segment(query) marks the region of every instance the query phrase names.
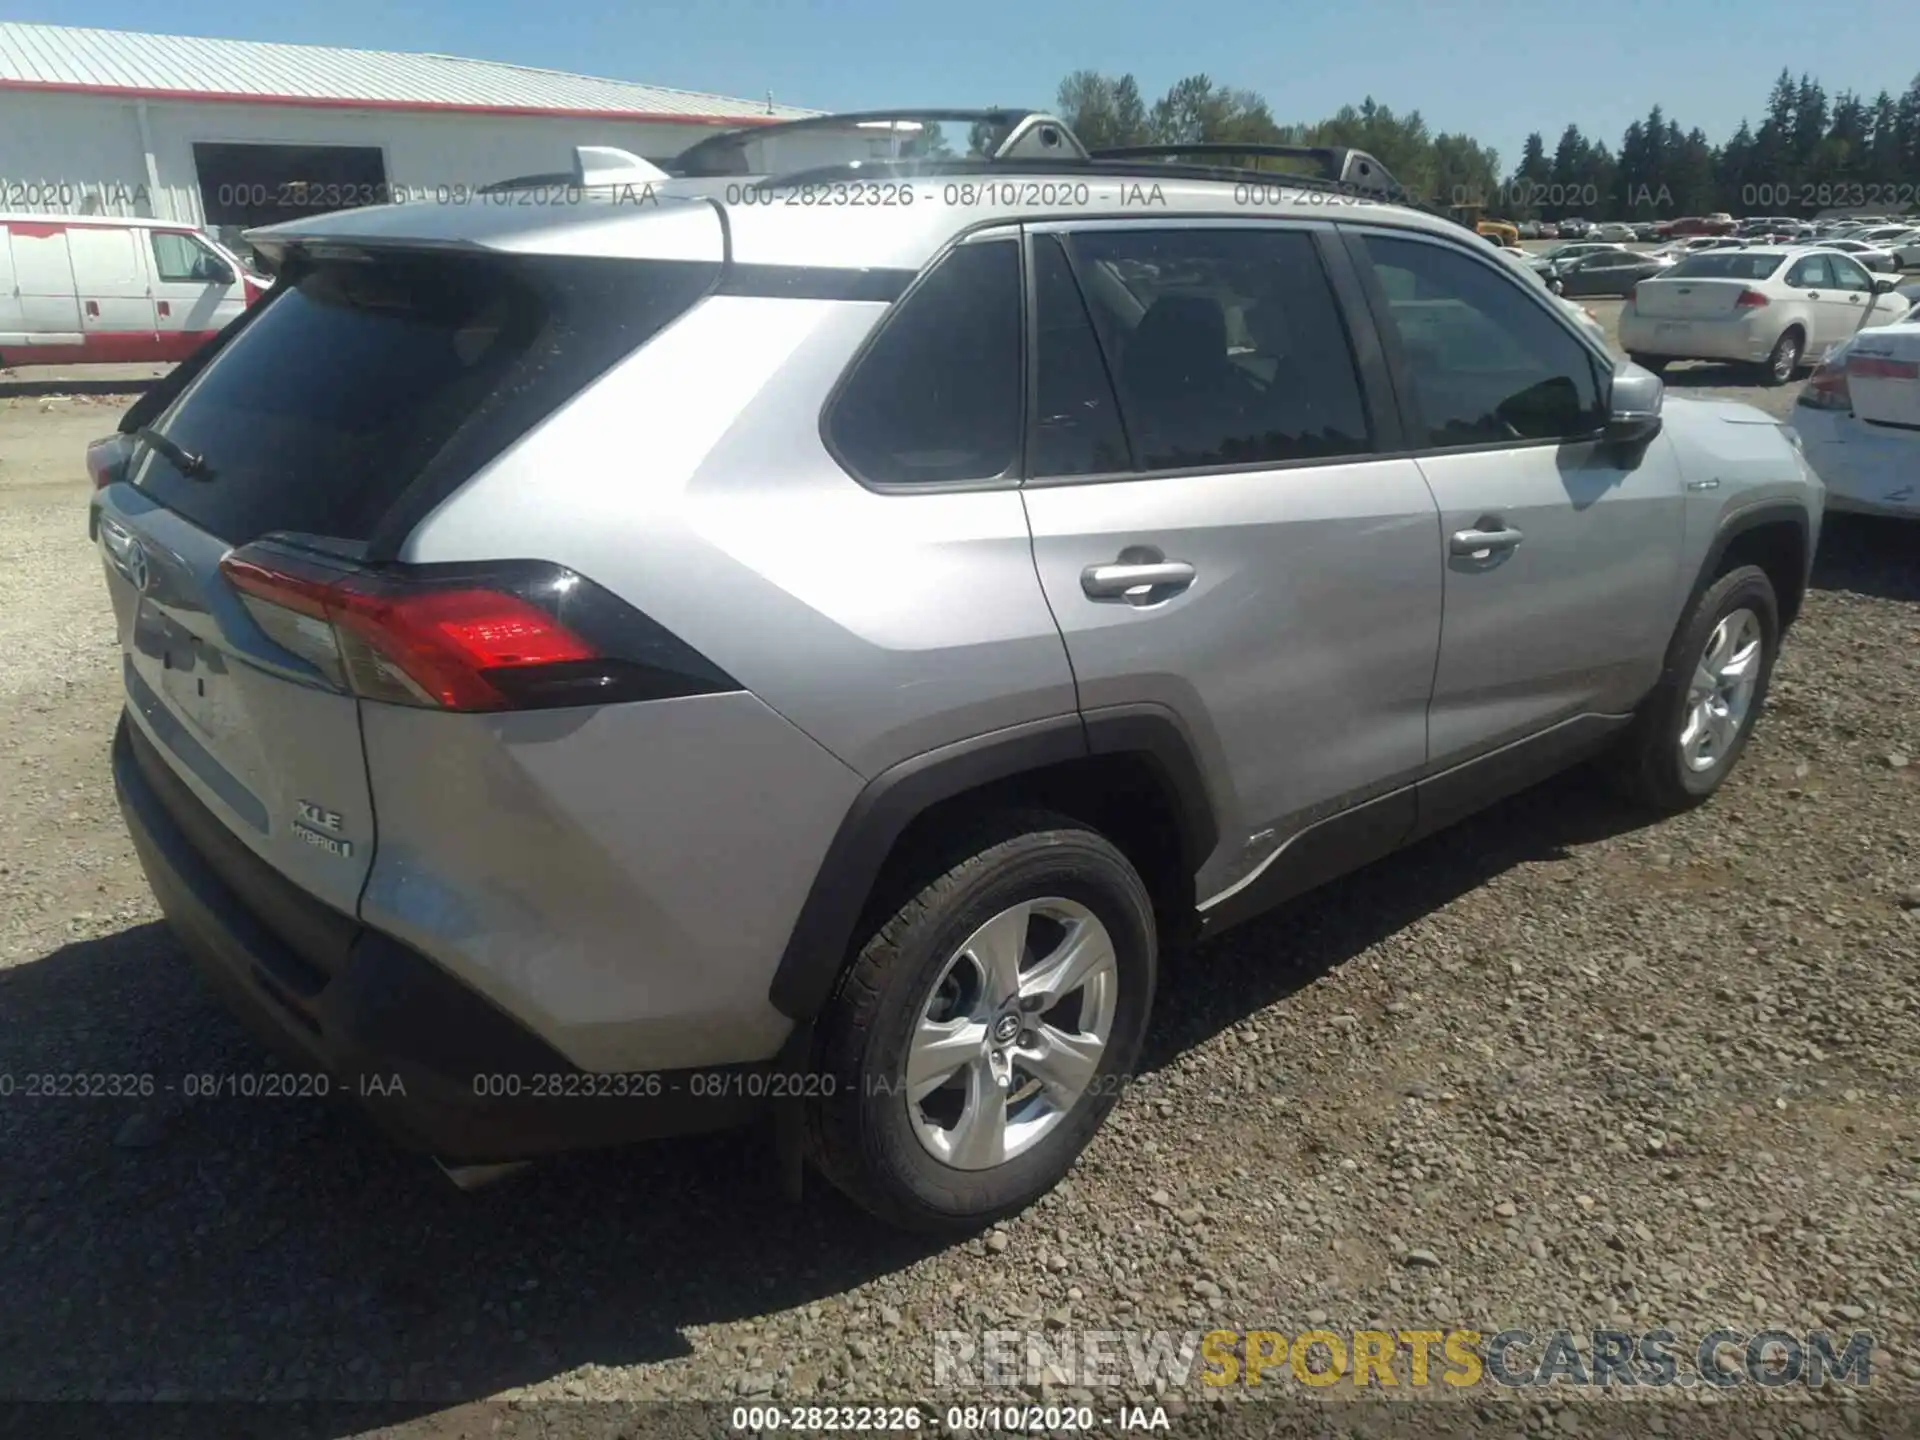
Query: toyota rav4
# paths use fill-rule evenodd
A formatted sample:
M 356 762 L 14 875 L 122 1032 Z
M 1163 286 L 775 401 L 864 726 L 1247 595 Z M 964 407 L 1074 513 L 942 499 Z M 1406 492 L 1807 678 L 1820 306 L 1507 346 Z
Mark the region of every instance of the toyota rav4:
M 1744 405 L 1673 400 L 1456 222 L 1369 194 L 1367 157 L 1329 151 L 1325 176 L 1238 173 L 1192 159 L 1089 155 L 1057 120 L 1017 113 L 976 122 L 977 155 L 873 153 L 918 120 L 807 121 L 702 143 L 668 177 L 629 157 L 582 151 L 572 183 L 468 206 L 396 204 L 292 222 L 250 237 L 277 265 L 273 292 L 136 406 L 94 454 L 93 519 L 121 640 L 126 701 L 111 761 L 128 826 L 159 902 L 199 966 L 298 1063 L 338 1075 L 396 1135 L 458 1168 L 770 1116 L 793 1175 L 806 1163 L 892 1223 L 970 1227 L 1025 1205 L 1061 1178 L 1123 1092 L 1161 987 L 1210 983 L 1174 952 L 1580 760 L 1601 756 L 1653 811 L 1695 806 L 1724 782 L 1759 716 L 1782 636 L 1799 609 L 1821 521 L 1823 489 L 1779 424 Z M 836 132 L 869 148 L 845 164 L 818 158 Z

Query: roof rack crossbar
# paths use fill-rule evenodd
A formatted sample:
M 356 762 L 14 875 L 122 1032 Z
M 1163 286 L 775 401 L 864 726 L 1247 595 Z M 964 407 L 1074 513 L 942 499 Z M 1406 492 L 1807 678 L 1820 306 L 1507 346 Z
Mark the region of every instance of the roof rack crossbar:
M 773 124 L 755 124 L 704 138 L 675 157 L 670 167 L 674 175 L 689 178 L 739 175 L 753 172 L 744 164 L 748 145 L 776 143 L 782 137 L 854 129 L 881 131 L 895 138 L 920 132 L 928 125 L 956 124 L 989 126 L 993 148 L 984 158 L 994 160 L 1035 158 L 1085 160 L 1088 152 L 1065 122 L 1047 113 L 1021 108 L 990 107 L 979 109 L 913 108 L 828 114 Z
M 1158 144 L 1095 148 L 1089 153 L 1094 160 L 1175 160 L 1183 156 L 1276 158 L 1311 161 L 1317 169 L 1313 177 L 1355 192 L 1403 203 L 1410 194 L 1382 164 L 1366 151 L 1344 146 L 1307 146 L 1246 142 L 1192 142 L 1181 144 Z

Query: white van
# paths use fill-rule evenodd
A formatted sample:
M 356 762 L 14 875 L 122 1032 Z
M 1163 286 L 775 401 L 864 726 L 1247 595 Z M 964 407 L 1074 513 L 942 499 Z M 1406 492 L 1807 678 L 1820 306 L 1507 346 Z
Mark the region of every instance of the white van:
M 266 292 L 269 282 L 250 273 L 232 254 L 192 227 L 172 221 L 0 213 L 0 366 L 113 362 L 180 361 Z

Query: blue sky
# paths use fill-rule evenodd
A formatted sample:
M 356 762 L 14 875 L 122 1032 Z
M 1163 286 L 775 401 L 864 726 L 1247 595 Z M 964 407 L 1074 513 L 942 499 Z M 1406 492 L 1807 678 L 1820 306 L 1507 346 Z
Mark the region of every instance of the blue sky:
M 1829 90 L 1901 91 L 1920 70 L 1920 2 L 1868 0 L 1818 8 L 1797 0 L 1745 0 L 1733 7 L 1675 0 L 1600 0 L 1571 6 L 1552 0 L 1329 0 L 1287 4 L 1241 0 L 1174 6 L 1162 0 L 1084 0 L 1044 6 L 997 0 L 923 9 L 882 0 L 669 0 L 649 4 L 508 0 L 348 0 L 248 7 L 225 0 L 173 0 L 161 8 L 134 0 L 7 0 L 4 19 L 235 38 L 452 53 L 744 96 L 822 108 L 1051 104 L 1059 79 L 1075 67 L 1134 73 L 1150 101 L 1176 79 L 1196 72 L 1265 94 L 1280 121 L 1318 119 L 1369 94 L 1397 110 L 1419 108 L 1433 129 L 1463 130 L 1496 147 L 1510 171 L 1528 130 L 1541 129 L 1550 146 L 1569 120 L 1616 148 L 1625 125 L 1658 101 L 1672 118 L 1721 142 L 1744 115 L 1757 118 L 1781 65 L 1814 74 Z

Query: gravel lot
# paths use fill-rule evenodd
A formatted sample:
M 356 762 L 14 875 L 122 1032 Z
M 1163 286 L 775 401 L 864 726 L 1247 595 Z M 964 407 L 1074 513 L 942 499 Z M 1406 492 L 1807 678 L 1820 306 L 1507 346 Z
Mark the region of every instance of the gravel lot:
M 1064 1190 L 988 1236 L 942 1248 L 880 1232 L 824 1191 L 785 1205 L 752 1143 L 727 1136 L 561 1160 L 493 1190 L 463 1195 L 345 1113 L 313 1102 L 181 1099 L 186 1074 L 261 1069 L 262 1053 L 199 986 L 158 920 L 113 806 L 105 753 L 119 699 L 114 639 L 84 520 L 83 442 L 109 429 L 125 399 L 19 374 L 0 377 L 0 1003 L 0 1073 L 152 1074 L 163 1089 L 151 1101 L 0 1098 L 0 1397 L 323 1398 L 394 1402 L 415 1433 L 487 1432 L 487 1397 L 926 1397 L 934 1329 L 1444 1326 L 1872 1329 L 1875 1396 L 1920 1399 L 1920 545 L 1912 529 L 1831 518 L 1815 584 L 1742 771 L 1712 805 L 1676 821 L 1646 827 L 1583 774 L 1562 778 L 1172 964 L 1141 1077 Z M 1724 368 L 1676 367 L 1674 390 L 1753 400 L 1784 416 L 1793 392 L 1753 390 Z M 1548 1406 L 1518 1391 L 1506 1432 L 1547 1424 Z

